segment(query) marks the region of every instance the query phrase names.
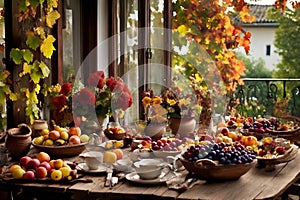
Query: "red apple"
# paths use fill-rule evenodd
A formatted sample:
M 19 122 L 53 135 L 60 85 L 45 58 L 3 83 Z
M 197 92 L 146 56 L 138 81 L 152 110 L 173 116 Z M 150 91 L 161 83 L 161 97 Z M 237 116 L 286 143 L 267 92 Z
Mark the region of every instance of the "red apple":
M 40 166 L 36 168 L 36 178 L 45 178 L 46 177 L 48 173 L 46 168 L 41 166 Z
M 54 141 L 60 138 L 60 134 L 59 131 L 55 130 L 53 130 L 49 132 L 48 137 L 50 139 Z
M 69 139 L 69 143 L 72 144 L 80 144 L 81 142 L 80 141 L 80 137 L 76 135 L 72 135 Z
M 227 127 L 223 127 L 221 130 L 221 132 L 224 136 L 228 136 L 229 130 Z
M 42 162 L 39 166 L 41 166 L 45 168 L 47 168 L 45 169 L 49 172 L 51 169 L 51 165 L 47 162 L 46 161 Z
M 32 158 L 28 156 L 24 156 L 20 158 L 19 162 L 21 167 L 25 167 L 23 168 L 27 169 L 28 162 L 31 160 L 32 160 Z
M 40 165 L 40 161 L 38 159 L 34 158 L 30 160 L 27 165 L 27 169 L 35 169 Z
M 27 171 L 23 174 L 23 179 L 34 179 L 35 177 L 35 173 L 33 171 L 29 170 Z

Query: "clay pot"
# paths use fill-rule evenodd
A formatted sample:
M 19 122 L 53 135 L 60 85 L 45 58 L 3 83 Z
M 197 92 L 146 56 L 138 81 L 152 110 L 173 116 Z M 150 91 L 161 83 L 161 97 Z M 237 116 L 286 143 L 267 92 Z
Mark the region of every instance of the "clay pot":
M 17 128 L 12 128 L 7 130 L 7 136 L 5 141 L 5 145 L 8 151 L 13 158 L 19 158 L 25 155 L 29 152 L 31 144 L 32 138 L 31 140 L 32 131 L 30 127 L 25 124 L 21 124 L 17 126 L 19 127 Z
M 150 136 L 153 140 L 157 140 L 162 138 L 162 137 L 166 132 L 166 125 L 164 124 L 151 124 L 151 123 L 147 125 L 144 130 L 145 135 Z
M 34 120 L 34 122 L 32 126 L 32 137 L 34 138 L 40 136 L 40 132 L 44 129 L 48 129 L 48 122 L 45 120 L 40 119 L 38 120 Z
M 175 134 L 180 134 L 181 137 L 187 136 L 195 131 L 196 124 L 196 120 L 193 118 L 170 118 L 169 121 L 169 126 L 172 131 L 172 134 L 177 135 Z

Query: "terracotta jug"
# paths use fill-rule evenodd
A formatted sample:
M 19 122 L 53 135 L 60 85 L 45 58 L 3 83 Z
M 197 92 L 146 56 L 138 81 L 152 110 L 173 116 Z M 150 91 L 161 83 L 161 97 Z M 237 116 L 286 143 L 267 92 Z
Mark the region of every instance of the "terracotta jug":
M 7 130 L 7 134 L 5 142 L 5 145 L 8 151 L 13 158 L 19 158 L 25 155 L 29 152 L 31 144 L 32 139 L 31 138 L 32 131 L 30 127 L 28 125 L 24 124 L 20 124 L 19 123 L 18 128 L 12 128 Z

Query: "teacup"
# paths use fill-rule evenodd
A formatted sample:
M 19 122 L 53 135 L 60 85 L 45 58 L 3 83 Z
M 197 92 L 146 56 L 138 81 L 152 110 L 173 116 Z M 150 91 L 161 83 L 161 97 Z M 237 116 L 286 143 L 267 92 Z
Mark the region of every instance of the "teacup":
M 80 155 L 82 157 L 83 157 L 87 166 L 90 170 L 95 170 L 99 168 L 99 167 L 103 162 L 103 154 L 100 152 L 95 151 L 91 151 Z

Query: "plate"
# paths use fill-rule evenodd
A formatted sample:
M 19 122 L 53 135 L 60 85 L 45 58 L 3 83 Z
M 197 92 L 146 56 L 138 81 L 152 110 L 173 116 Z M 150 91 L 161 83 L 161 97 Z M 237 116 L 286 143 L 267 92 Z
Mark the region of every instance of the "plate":
M 135 172 L 132 172 L 128 174 L 125 176 L 128 181 L 129 179 L 129 181 L 141 184 L 152 185 L 160 184 L 164 183 L 169 180 L 176 176 L 175 175 L 175 174 L 167 168 L 165 168 L 162 172 L 162 173 L 158 178 L 149 180 L 140 179 L 139 175 Z
M 88 173 L 99 173 L 106 172 L 107 167 L 103 166 L 99 166 L 98 169 L 92 170 L 91 170 L 87 167 L 86 163 L 79 163 L 77 166 L 78 169 Z

